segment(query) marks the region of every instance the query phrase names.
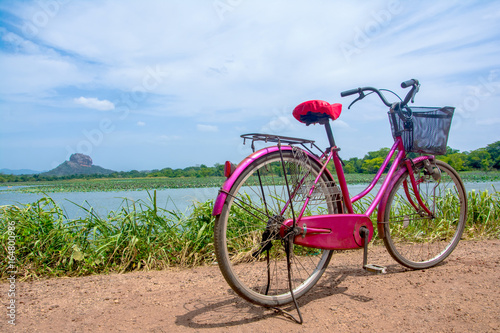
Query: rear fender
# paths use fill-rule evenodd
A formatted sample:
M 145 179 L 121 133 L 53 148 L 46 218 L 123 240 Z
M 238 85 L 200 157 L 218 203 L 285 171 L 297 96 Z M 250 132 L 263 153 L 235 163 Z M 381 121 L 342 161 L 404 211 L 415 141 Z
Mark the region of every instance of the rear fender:
M 384 225 L 384 215 L 385 211 L 388 201 L 390 193 L 393 187 L 397 181 L 401 176 L 401 175 L 405 173 L 407 169 L 403 166 L 398 169 L 394 174 L 388 186 L 387 190 L 381 200 L 378 207 L 377 223 L 378 235 L 381 239 L 385 238 Z M 420 156 L 412 160 L 412 164 L 417 164 L 425 160 L 434 160 L 435 156 Z
M 265 148 L 253 153 L 247 157 L 237 165 L 234 171 L 229 178 L 227 178 L 219 191 L 219 193 L 215 201 L 213 210 L 212 215 L 215 216 L 220 215 L 224 204 L 228 195 L 237 179 L 250 164 L 266 155 L 280 150 L 277 146 L 274 146 Z M 309 156 L 321 166 L 321 163 L 318 158 L 307 151 L 303 150 L 303 152 Z M 291 151 L 293 147 L 284 145 L 280 147 L 282 151 Z M 325 169 L 325 172 L 329 178 L 333 180 L 332 176 L 328 169 Z

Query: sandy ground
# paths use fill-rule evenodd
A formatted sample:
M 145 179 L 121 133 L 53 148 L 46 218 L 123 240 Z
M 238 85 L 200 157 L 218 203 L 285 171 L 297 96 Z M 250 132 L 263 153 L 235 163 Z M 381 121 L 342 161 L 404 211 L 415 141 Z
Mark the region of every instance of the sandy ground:
M 217 266 L 195 268 L 186 270 L 142 272 L 72 278 L 59 278 L 32 282 L 16 283 L 17 292 L 16 325 L 10 325 L 5 313 L 0 323 L 0 332 L 199 332 L 203 331 L 244 332 L 303 332 L 359 332 L 367 330 L 376 332 L 500 332 L 500 240 L 477 242 L 460 242 L 453 254 L 442 264 L 434 268 L 418 271 L 407 270 L 393 261 L 383 247 L 372 247 L 369 262 L 388 266 L 388 274 L 374 275 L 361 270 L 362 251 L 353 251 L 335 254 L 325 274 L 314 288 L 298 301 L 305 323 L 299 326 L 282 313 L 252 305 L 236 296 L 225 282 Z M 8 284 L 4 280 L 0 286 L 2 304 L 7 305 Z M 293 306 L 284 308 L 296 315 Z

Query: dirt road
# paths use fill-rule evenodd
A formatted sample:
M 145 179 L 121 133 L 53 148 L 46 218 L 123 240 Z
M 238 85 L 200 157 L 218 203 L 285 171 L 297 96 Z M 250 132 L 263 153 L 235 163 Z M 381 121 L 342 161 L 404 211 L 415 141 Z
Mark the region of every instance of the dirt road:
M 353 251 L 335 254 L 326 273 L 312 291 L 298 301 L 306 323 L 299 325 L 280 313 L 252 305 L 236 296 L 228 287 L 216 266 L 174 271 L 141 272 L 73 278 L 62 278 L 16 284 L 17 296 L 16 326 L 9 325 L 5 314 L 0 323 L 0 332 L 209 332 L 213 331 L 234 332 L 303 332 L 360 332 L 366 330 L 373 332 L 495 332 L 500 330 L 500 239 L 480 242 L 461 242 L 452 255 L 440 266 L 420 271 L 407 270 L 395 263 L 382 247 L 371 248 L 370 262 L 388 266 L 388 274 L 374 275 L 361 270 L 362 251 Z M 7 284 L 1 283 L 2 304 L 6 304 Z M 297 314 L 292 307 L 286 307 L 290 312 Z

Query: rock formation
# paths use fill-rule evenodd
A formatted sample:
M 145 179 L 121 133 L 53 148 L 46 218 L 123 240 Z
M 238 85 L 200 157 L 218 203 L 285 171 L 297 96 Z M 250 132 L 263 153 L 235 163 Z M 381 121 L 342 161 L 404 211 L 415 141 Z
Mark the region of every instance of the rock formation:
M 65 161 L 57 167 L 47 172 L 40 174 L 46 176 L 60 176 L 83 175 L 97 175 L 95 174 L 108 175 L 114 173 L 115 171 L 103 168 L 99 166 L 93 165 L 93 162 L 90 156 L 79 153 L 71 154 L 69 161 Z
M 88 167 L 92 166 L 92 160 L 90 156 L 79 153 L 75 153 L 71 155 L 69 161 L 72 162 L 73 162 L 81 166 Z

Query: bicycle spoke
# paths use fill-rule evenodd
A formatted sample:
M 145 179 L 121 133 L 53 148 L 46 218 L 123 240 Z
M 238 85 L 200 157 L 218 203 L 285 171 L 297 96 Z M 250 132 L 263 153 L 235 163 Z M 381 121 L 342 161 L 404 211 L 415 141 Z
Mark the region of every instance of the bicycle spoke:
M 274 306 L 291 302 L 292 298 L 289 290 L 286 253 L 280 233 L 281 224 L 292 216 L 291 210 L 300 211 L 311 186 L 321 167 L 317 162 L 297 160 L 290 150 L 283 150 L 283 165 L 279 152 L 275 152 L 258 161 L 242 174 L 228 195 L 224 210 L 216 221 L 216 254 L 225 278 L 235 291 L 248 300 L 261 305 Z M 315 284 L 328 264 L 332 252 L 306 248 L 295 244 L 290 255 L 290 265 L 294 295 L 300 297 Z M 326 174 L 322 176 L 305 215 L 322 212 L 334 214 L 336 205 L 330 201 L 339 197 L 331 194 L 328 190 L 335 187 L 332 180 L 327 178 Z M 283 178 L 286 172 L 289 181 L 291 200 Z
M 459 177 L 451 167 L 440 161 L 436 161 L 435 167 L 441 172 L 438 181 L 427 175 L 422 163 L 415 168 L 420 172 L 418 192 L 423 202 L 432 213 L 432 216 L 427 216 L 420 207 L 415 207 L 412 203 L 417 202 L 415 193 L 411 190 L 403 190 L 408 174 L 403 174 L 391 191 L 385 213 L 385 236 L 384 241 L 390 254 L 400 263 L 411 268 L 424 268 L 433 266 L 445 259 L 453 250 L 460 239 L 465 224 L 466 214 L 466 202 L 465 191 Z

